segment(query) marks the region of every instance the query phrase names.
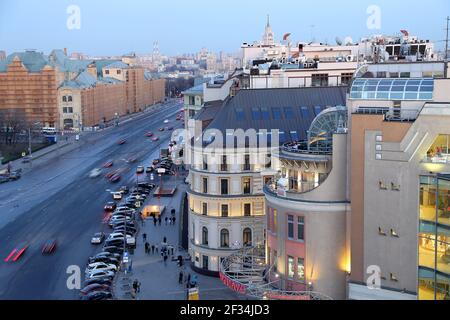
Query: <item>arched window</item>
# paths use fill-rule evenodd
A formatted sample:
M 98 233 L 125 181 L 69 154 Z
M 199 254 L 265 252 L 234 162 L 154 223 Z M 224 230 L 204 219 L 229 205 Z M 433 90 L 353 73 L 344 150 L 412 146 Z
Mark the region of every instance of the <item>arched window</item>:
M 229 247 L 229 231 L 226 229 L 222 229 L 220 233 L 220 246 L 223 247 Z
M 243 245 L 246 246 L 251 246 L 252 244 L 252 230 L 249 228 L 245 228 L 243 231 Z
M 62 99 L 63 102 L 67 102 L 67 97 L 65 96 L 63 96 Z
M 208 229 L 205 227 L 203 227 L 202 230 L 202 244 L 204 245 L 208 245 Z
M 72 102 L 73 101 L 72 96 L 68 96 L 68 102 Z

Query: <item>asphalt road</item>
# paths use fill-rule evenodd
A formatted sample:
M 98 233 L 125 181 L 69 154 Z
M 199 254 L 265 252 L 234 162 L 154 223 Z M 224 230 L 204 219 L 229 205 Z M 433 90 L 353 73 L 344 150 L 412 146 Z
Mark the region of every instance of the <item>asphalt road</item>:
M 25 175 L 18 181 L 0 185 L 0 299 L 24 299 L 28 300 L 67 299 L 78 299 L 78 290 L 68 290 L 66 283 L 68 277 L 67 268 L 73 265 L 79 266 L 83 275 L 88 257 L 100 250 L 90 244 L 90 239 L 95 232 L 109 231 L 108 225 L 102 224 L 104 204 L 112 199 L 107 189 L 114 190 L 125 184 L 131 186 L 136 181 L 135 168 L 139 165 L 150 165 L 149 161 L 158 155 L 161 147 L 166 148 L 171 136 L 172 131 L 159 132 L 158 128 L 168 126 L 181 127 L 180 123 L 174 118 L 183 105 L 178 101 L 172 101 L 153 112 L 140 116 L 117 127 L 89 135 L 84 143 L 77 149 L 61 156 L 57 156 L 34 166 L 32 171 Z M 16 262 L 3 262 L 9 253 L 19 244 L 25 241 L 30 245 L 20 260 Z M 41 250 L 44 243 L 50 238 L 56 238 L 59 246 L 52 256 L 42 256 Z M 103 177 L 109 170 L 123 169 L 121 182 L 113 185 Z M 103 169 L 103 175 L 93 180 L 88 177 L 90 171 L 95 168 L 100 168 L 108 160 L 114 160 L 113 169 Z M 160 137 L 160 141 L 154 143 L 143 135 L 150 130 Z M 132 156 L 138 157 L 137 163 L 127 164 L 125 160 Z M 116 142 L 123 138 L 128 141 L 120 147 Z M 163 124 L 164 119 L 170 119 L 170 124 Z

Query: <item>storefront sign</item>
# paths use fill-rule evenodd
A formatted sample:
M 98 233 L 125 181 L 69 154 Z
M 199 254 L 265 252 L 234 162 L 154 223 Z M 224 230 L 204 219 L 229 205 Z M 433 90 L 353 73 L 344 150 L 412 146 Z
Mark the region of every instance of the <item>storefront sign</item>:
M 228 287 L 232 290 L 241 294 L 245 294 L 246 290 L 246 287 L 242 284 L 239 283 L 232 280 L 226 276 L 221 272 L 219 273 L 220 279 L 227 287 Z

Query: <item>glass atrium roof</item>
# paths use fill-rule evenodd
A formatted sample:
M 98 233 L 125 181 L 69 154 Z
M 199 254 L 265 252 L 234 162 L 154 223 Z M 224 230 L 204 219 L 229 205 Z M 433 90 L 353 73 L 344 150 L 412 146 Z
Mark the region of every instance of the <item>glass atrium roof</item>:
M 434 80 L 431 78 L 416 78 L 412 79 L 390 78 L 384 78 L 382 79 L 356 79 L 353 81 L 350 93 L 350 99 L 379 100 L 433 100 Z

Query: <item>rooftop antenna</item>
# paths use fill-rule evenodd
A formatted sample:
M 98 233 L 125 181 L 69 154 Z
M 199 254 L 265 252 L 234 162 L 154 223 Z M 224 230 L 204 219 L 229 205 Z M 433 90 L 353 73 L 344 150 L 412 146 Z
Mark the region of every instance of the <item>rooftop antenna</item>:
M 445 51 L 445 60 L 448 61 L 448 53 L 449 47 L 448 49 L 449 35 L 449 25 L 450 17 L 448 16 L 447 15 L 446 22 L 446 30 Z

